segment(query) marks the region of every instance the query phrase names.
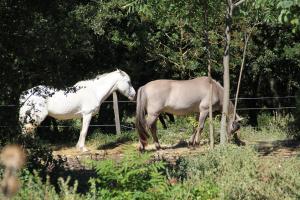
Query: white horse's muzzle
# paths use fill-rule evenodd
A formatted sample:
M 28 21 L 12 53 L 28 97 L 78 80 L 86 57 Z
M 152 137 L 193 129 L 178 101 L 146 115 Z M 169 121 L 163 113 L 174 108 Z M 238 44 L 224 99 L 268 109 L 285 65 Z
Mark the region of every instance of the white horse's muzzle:
M 22 134 L 29 134 L 33 133 L 36 127 L 32 124 L 25 124 L 22 129 Z

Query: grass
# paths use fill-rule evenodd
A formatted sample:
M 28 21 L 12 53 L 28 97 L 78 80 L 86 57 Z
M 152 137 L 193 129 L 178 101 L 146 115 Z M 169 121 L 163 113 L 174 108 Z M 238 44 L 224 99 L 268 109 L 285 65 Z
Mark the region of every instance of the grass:
M 113 134 L 106 134 L 101 132 L 97 132 L 92 135 L 93 136 L 88 137 L 86 144 L 89 148 L 96 149 L 107 149 L 116 147 L 124 143 L 130 143 L 134 141 L 138 141 L 137 136 L 134 131 L 128 132 L 129 131 L 125 132 L 121 132 L 123 133 L 119 135 Z
M 260 149 L 252 143 L 260 144 L 265 142 L 273 146 L 277 141 L 290 139 L 288 125 L 293 118 L 289 116 L 277 116 L 276 119 L 263 114 L 259 119 L 259 128 L 254 128 L 244 124 L 240 131 L 242 139 L 247 141 L 251 144 L 241 148 L 235 145 L 217 146 L 212 150 L 208 150 L 205 154 L 182 157 L 174 167 L 164 163 L 157 165 L 149 163 L 149 155 L 154 153 L 140 154 L 134 149 L 129 154 L 125 152 L 124 156 L 128 160 L 108 160 L 94 163 L 99 177 L 90 180 L 90 187 L 88 193 L 82 194 L 77 192 L 78 183 L 70 184 L 70 179 L 57 179 L 59 187 L 57 191 L 49 181 L 43 181 L 38 174 L 33 174 L 25 170 L 21 176 L 23 187 L 14 199 L 44 199 L 44 197 L 51 199 L 112 199 L 211 199 L 300 199 L 300 156 L 274 156 L 270 152 L 269 156 L 262 156 L 261 150 L 276 151 L 278 147 L 271 146 L 266 149 Z M 196 120 L 192 117 L 177 117 L 175 124 L 168 124 L 168 129 L 164 130 L 158 121 L 158 134 L 161 144 L 175 144 L 182 140 L 188 140 L 196 124 Z M 96 149 L 112 149 L 119 145 L 136 143 L 138 140 L 137 133 L 133 131 L 124 132 L 120 135 L 107 134 L 97 131 L 88 137 L 87 146 Z M 208 122 L 203 132 L 202 140 L 208 140 Z M 219 118 L 215 118 L 214 122 L 216 133 L 219 126 Z M 134 184 L 131 184 L 132 180 L 134 177 Z M 132 144 L 127 146 L 132 149 Z M 299 147 L 295 147 L 298 152 Z
M 294 119 L 290 116 L 280 116 L 280 115 L 275 118 L 264 114 L 259 117 L 258 121 L 260 122 L 258 127 L 252 127 L 246 124 L 246 122 L 243 123 L 240 130 L 240 135 L 241 139 L 251 142 L 258 141 L 270 141 L 290 139 L 289 135 L 290 135 L 288 127 L 289 123 Z M 188 140 L 197 126 L 197 120 L 192 116 L 188 116 L 186 117 L 176 117 L 174 124 L 167 121 L 168 129 L 163 129 L 162 125 L 158 120 L 157 125 L 158 130 L 157 133 L 159 140 L 162 144 L 176 144 L 182 140 Z M 103 133 L 100 131 L 95 131 L 92 135 L 87 137 L 87 145 L 93 148 L 99 149 L 104 148 L 111 146 L 112 147 L 125 142 L 138 142 L 138 137 L 136 131 L 129 131 L 123 132 L 119 135 Z M 215 139 L 218 144 L 219 138 L 220 116 L 215 117 L 213 122 L 215 131 Z M 203 132 L 202 131 L 201 140 L 207 142 L 209 138 L 209 124 L 207 119 Z M 149 131 L 150 136 L 149 141 L 150 145 L 153 141 Z

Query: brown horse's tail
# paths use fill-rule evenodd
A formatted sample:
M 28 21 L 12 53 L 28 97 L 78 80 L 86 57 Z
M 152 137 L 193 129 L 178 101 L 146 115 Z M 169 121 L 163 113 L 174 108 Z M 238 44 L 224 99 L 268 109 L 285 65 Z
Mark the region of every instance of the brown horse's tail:
M 149 136 L 147 132 L 146 125 L 146 102 L 146 98 L 144 94 L 144 88 L 142 87 L 140 87 L 138 91 L 137 96 L 136 103 L 137 101 L 136 108 L 136 126 L 139 137 L 140 142 L 145 146 L 147 145 L 147 139 Z

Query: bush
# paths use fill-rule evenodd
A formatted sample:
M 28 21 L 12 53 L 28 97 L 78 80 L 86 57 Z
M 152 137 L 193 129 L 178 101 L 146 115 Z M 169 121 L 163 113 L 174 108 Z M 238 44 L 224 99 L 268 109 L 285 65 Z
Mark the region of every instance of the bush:
M 55 188 L 54 186 L 50 184 L 50 180 L 49 176 L 44 183 L 37 172 L 32 173 L 25 169 L 21 174 L 21 180 L 22 186 L 20 190 L 17 194 L 13 199 L 19 200 L 43 200 L 47 199 L 56 200 L 75 200 L 84 199 L 81 195 L 77 193 L 77 181 L 73 186 L 69 186 L 70 179 L 69 177 L 66 181 L 61 178 L 58 179 L 59 188 L 60 192 L 56 192 Z
M 162 172 L 164 172 L 165 166 L 163 162 L 150 162 L 151 158 L 150 154 L 142 154 L 138 153 L 135 149 L 128 147 L 125 154 L 123 159 L 117 161 L 115 160 L 91 161 L 89 162 L 96 170 L 98 177 L 90 180 L 92 186 L 97 188 L 96 196 L 103 199 L 161 199 L 163 196 L 163 192 L 167 186 L 166 179 Z
M 188 170 L 187 168 L 189 178 L 195 182 L 204 182 L 215 183 L 219 189 L 219 197 L 222 199 L 282 199 L 286 198 L 293 199 L 298 199 L 300 194 L 300 161 L 296 159 L 286 160 L 281 162 L 270 160 L 260 159 L 255 151 L 249 147 L 243 148 L 229 145 L 224 147 L 220 146 L 209 152 L 208 154 L 194 158 L 189 160 Z
M 298 91 L 296 95 L 296 105 L 295 114 L 295 118 L 294 122 L 292 126 L 293 126 L 294 130 L 292 133 L 292 137 L 296 139 L 300 139 L 300 91 Z

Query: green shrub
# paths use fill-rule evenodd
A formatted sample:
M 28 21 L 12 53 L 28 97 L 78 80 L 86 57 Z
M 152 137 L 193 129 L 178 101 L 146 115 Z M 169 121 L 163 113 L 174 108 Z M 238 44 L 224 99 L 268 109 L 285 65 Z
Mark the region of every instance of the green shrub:
M 162 172 L 164 171 L 165 166 L 163 162 L 150 162 L 151 158 L 151 155 L 146 153 L 142 154 L 138 153 L 135 149 L 128 147 L 125 154 L 124 153 L 124 158 L 117 161 L 115 160 L 91 161 L 90 163 L 96 170 L 98 177 L 90 180 L 91 184 L 98 187 L 97 188 L 98 191 L 96 195 L 100 198 L 105 199 L 153 199 L 162 198 L 163 192 L 167 186 L 166 179 Z
M 219 146 L 205 155 L 190 159 L 187 170 L 189 179 L 199 183 L 203 182 L 203 181 L 216 184 L 219 191 L 219 198 L 222 199 L 299 199 L 300 191 L 300 161 L 296 159 L 287 161 L 285 160 L 280 162 L 266 159 L 260 159 L 257 153 L 250 147 L 243 148 L 231 145 L 223 146 Z
M 75 200 L 84 199 L 81 195 L 77 193 L 77 183 L 76 183 L 72 186 L 70 186 L 69 181 L 70 183 L 70 179 L 69 177 L 66 181 L 61 178 L 58 179 L 58 183 L 60 192 L 56 192 L 56 191 L 54 186 L 50 184 L 50 180 L 49 176 L 44 183 L 37 172 L 31 173 L 27 170 L 23 170 L 23 171 L 20 177 L 22 186 L 18 193 L 17 194 L 13 199 L 20 200 L 44 200 L 48 199 L 55 200 Z
M 296 139 L 300 139 L 300 91 L 298 91 L 296 95 L 296 102 L 295 117 L 294 124 L 293 122 L 292 126 L 294 129 L 295 130 L 291 132 L 291 136 Z
M 182 183 L 171 186 L 169 191 L 165 193 L 165 199 L 169 199 L 188 200 L 195 200 L 193 199 L 205 200 L 218 199 L 219 189 L 217 185 L 212 183 L 203 181 L 201 182 L 194 182 L 190 180 L 188 180 Z
M 285 115 L 275 112 L 274 115 L 272 115 L 269 113 L 263 113 L 258 116 L 258 127 L 261 128 L 279 128 L 284 129 L 288 128 L 290 122 L 294 120 L 292 115 L 287 114 Z

